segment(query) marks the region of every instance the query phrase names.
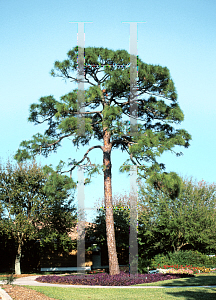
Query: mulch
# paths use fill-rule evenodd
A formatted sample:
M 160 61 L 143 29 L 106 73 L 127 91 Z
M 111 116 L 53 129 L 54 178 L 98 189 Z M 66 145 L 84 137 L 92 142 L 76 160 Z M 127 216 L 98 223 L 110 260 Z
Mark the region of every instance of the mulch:
M 4 289 L 13 300 L 56 300 L 55 298 L 51 298 L 39 292 L 27 288 L 22 286 L 8 285 L 2 285 L 1 287 Z M 1 296 L 0 298 L 1 300 Z

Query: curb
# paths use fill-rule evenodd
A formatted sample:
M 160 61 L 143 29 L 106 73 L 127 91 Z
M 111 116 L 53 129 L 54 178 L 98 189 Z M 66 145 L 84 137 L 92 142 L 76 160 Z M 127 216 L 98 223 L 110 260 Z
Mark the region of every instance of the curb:
M 5 291 L 5 290 L 0 287 L 0 296 L 1 296 L 3 300 L 12 300 L 12 299 Z

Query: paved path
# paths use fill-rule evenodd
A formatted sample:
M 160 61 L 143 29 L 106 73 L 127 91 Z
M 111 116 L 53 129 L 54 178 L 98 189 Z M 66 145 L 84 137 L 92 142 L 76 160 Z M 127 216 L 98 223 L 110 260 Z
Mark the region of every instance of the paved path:
M 39 286 L 51 286 L 56 287 L 75 288 L 179 288 L 184 286 L 96 286 L 80 285 L 69 285 L 59 284 L 43 283 L 35 281 L 36 278 L 40 276 L 38 275 L 34 276 L 31 276 L 19 278 L 14 280 L 13 284 L 20 285 Z M 216 285 L 212 286 L 185 286 L 186 287 L 204 287 L 215 288 L 216 286 Z M 2 280 L 1 282 L 0 280 L 0 285 L 3 284 Z
M 35 279 L 40 276 L 36 275 L 38 276 L 31 276 L 19 278 L 14 280 L 13 284 L 17 285 L 30 286 L 51 286 L 55 287 L 74 288 L 182 288 L 202 287 L 207 288 L 216 288 L 216 285 L 212 286 L 98 286 L 78 285 L 71 285 L 57 284 L 43 283 L 35 281 Z M 12 299 L 4 290 L 0 288 L 0 299 L 6 300 L 10 300 Z M 4 284 L 4 282 L 0 280 L 0 285 Z
M 0 299 L 5 300 L 12 300 L 12 298 L 3 290 L 5 289 L 0 288 Z

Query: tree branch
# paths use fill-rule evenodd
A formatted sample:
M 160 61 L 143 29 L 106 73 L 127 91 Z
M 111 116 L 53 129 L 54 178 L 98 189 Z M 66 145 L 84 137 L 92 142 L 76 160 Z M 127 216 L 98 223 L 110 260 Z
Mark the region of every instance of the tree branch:
M 88 153 L 92 150 L 96 148 L 101 148 L 99 149 L 103 150 L 102 146 L 98 145 L 94 146 L 88 149 L 87 151 L 84 155 L 82 159 L 78 162 L 77 163 L 77 164 L 73 166 L 70 170 L 61 172 L 61 174 L 67 172 L 72 172 L 75 168 L 77 166 L 87 158 L 88 162 L 89 160 L 91 166 L 91 162 L 89 158 L 90 157 L 87 157 Z
M 178 251 L 184 246 L 190 244 L 188 243 L 182 243 L 181 245 L 177 247 L 177 251 Z
M 74 135 L 70 133 L 71 134 L 68 134 L 59 138 L 59 139 L 51 144 L 46 145 L 45 147 L 50 147 L 56 144 L 62 140 L 63 138 L 68 137 Z M 42 147 L 43 146 L 39 147 L 42 148 Z
M 75 114 L 94 114 L 92 113 L 99 114 L 101 117 L 101 112 L 103 111 L 95 111 L 91 112 L 81 112 L 83 113 L 77 112 L 72 112 Z
M 44 122 L 49 120 L 53 118 L 55 115 L 54 113 L 53 115 L 47 118 L 42 121 L 35 120 L 36 123 L 40 124 L 44 123 Z M 57 113 L 57 110 L 56 111 Z

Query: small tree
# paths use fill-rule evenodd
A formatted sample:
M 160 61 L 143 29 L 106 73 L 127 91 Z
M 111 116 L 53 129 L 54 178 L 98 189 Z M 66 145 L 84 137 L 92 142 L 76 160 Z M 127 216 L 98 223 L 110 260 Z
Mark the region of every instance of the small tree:
M 171 199 L 169 196 L 158 189 L 154 189 L 150 186 L 141 187 L 140 194 L 140 200 L 146 209 L 146 211 L 140 214 L 139 223 L 139 232 L 140 248 L 148 248 L 149 251 L 163 252 L 174 251 L 178 251 L 188 246 L 189 246 L 196 250 L 201 248 L 206 250 L 216 248 L 216 184 L 208 184 L 203 181 L 197 182 L 190 178 L 190 180 L 184 178 L 181 192 L 177 198 Z
M 167 189 L 174 197 L 178 188 L 173 192 L 169 184 L 172 180 L 172 174 L 158 174 L 165 169 L 164 164 L 159 164 L 155 158 L 168 150 L 174 152 L 173 148 L 177 145 L 188 147 L 191 137 L 184 129 L 176 130 L 169 124 L 183 122 L 184 116 L 177 102 L 177 95 L 168 68 L 164 67 L 145 64 L 137 56 L 138 66 L 137 99 L 138 113 L 137 119 L 144 124 L 137 124 L 137 134 L 131 135 L 129 119 L 125 121 L 123 117 L 130 117 L 130 68 L 126 66 L 130 63 L 130 54 L 124 50 L 113 51 L 108 49 L 88 47 L 85 51 L 85 82 L 91 85 L 85 92 L 85 101 L 84 106 L 88 110 L 82 113 L 85 119 L 85 136 L 78 135 L 77 117 L 79 113 L 77 89 L 61 97 L 59 102 L 53 96 L 41 97 L 38 104 L 31 104 L 29 121 L 39 124 L 48 121 L 48 127 L 43 136 L 39 133 L 33 136 L 32 140 L 22 142 L 15 156 L 18 161 L 31 158 L 36 155 L 41 154 L 47 157 L 51 151 L 55 152 L 63 140 L 72 137 L 73 146 L 87 145 L 91 139 L 95 138 L 103 143 L 89 148 L 81 160 L 70 159 L 68 172 L 72 172 L 76 166 L 82 165 L 86 159 L 91 163 L 88 154 L 94 149 L 101 149 L 103 157 L 103 165 L 89 165 L 87 170 L 90 177 L 86 182 L 90 182 L 92 174 L 102 169 L 104 173 L 104 194 L 106 210 L 106 227 L 110 274 L 114 275 L 120 272 L 117 258 L 112 205 L 111 153 L 114 148 L 119 148 L 129 154 L 130 158 L 120 168 L 121 172 L 130 170 L 129 162 L 138 166 L 138 176 L 152 180 L 155 184 L 158 182 Z M 82 81 L 76 78 L 70 73 L 77 70 L 77 53 L 78 47 L 74 47 L 68 54 L 68 58 L 62 62 L 56 61 L 50 75 L 78 82 Z M 97 75 L 102 71 L 106 74 L 100 80 Z
M 56 173 L 51 167 L 45 166 L 43 169 L 34 162 L 32 164 L 20 163 L 15 167 L 8 161 L 6 167 L 0 164 L 0 201 L 4 214 L 1 220 L 1 226 L 3 231 L 9 238 L 12 237 L 15 241 L 16 245 L 15 274 L 21 274 L 20 262 L 23 244 L 26 239 L 31 240 L 40 239 L 41 246 L 49 242 L 59 241 L 65 250 L 70 243 L 70 239 L 68 233 L 74 225 L 76 218 L 72 215 L 75 209 L 71 205 L 73 200 L 71 197 L 71 189 L 76 187 L 71 178 Z

